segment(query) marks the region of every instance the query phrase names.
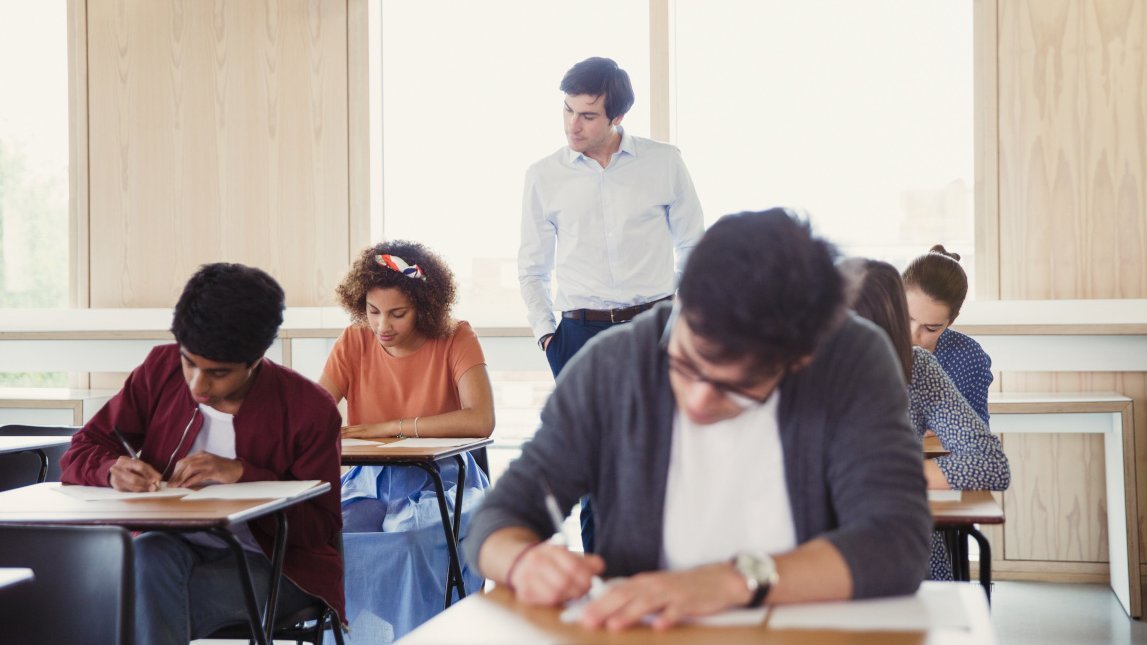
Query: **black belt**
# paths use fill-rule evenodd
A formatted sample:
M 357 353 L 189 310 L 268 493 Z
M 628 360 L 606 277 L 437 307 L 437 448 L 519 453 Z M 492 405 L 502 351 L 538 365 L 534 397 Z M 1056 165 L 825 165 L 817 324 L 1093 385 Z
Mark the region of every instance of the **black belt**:
M 639 314 L 651 308 L 658 303 L 663 301 L 672 300 L 674 296 L 670 295 L 653 301 L 628 307 L 606 310 L 579 309 L 562 312 L 562 317 L 568 319 L 576 319 L 593 322 L 623 323 L 631 320 Z

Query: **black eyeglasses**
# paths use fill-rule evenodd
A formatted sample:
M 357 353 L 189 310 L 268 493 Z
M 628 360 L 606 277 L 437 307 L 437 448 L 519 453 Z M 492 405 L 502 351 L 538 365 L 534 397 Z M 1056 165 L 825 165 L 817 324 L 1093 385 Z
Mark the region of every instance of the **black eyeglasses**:
M 749 392 L 746 388 L 714 380 L 705 376 L 692 365 L 683 359 L 670 353 L 668 347 L 672 329 L 676 321 L 680 309 L 675 305 L 663 331 L 659 344 L 661 350 L 666 354 L 670 370 L 691 383 L 704 383 L 713 388 L 728 400 L 742 409 L 747 409 L 766 403 L 776 390 L 776 386 L 764 397 Z

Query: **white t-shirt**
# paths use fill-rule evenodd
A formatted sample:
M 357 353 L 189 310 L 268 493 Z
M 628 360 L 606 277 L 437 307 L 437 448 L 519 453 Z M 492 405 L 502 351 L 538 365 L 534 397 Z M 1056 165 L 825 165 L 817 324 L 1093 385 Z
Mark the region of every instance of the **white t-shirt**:
M 222 412 L 204 404 L 200 404 L 199 409 L 204 418 L 204 424 L 191 446 L 188 456 L 204 451 L 228 459 L 236 459 L 235 440 L 234 415 Z M 245 550 L 262 553 L 261 548 L 245 523 L 232 526 L 232 530 Z M 218 548 L 227 548 L 226 541 L 207 533 L 185 533 L 185 539 L 194 544 Z
M 661 565 L 663 569 L 678 570 L 732 559 L 737 553 L 770 554 L 788 551 L 797 545 L 784 469 L 784 460 L 777 415 L 781 393 L 778 389 L 765 404 L 756 406 L 731 419 L 706 426 L 696 425 L 677 409 L 675 413 L 664 513 Z

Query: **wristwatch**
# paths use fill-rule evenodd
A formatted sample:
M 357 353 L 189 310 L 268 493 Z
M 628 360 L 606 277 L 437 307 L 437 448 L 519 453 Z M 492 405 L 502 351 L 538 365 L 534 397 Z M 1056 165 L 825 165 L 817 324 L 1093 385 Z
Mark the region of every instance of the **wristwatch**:
M 763 603 L 772 586 L 776 584 L 779 578 L 773 559 L 767 555 L 757 555 L 746 553 L 740 553 L 734 558 L 733 563 L 736 572 L 743 577 L 751 596 L 745 607 L 750 608 L 760 607 Z

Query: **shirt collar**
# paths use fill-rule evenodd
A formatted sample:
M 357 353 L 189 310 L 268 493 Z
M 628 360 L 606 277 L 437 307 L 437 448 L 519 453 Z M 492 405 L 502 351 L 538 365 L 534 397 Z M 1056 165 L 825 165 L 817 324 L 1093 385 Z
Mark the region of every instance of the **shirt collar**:
M 636 147 L 634 138 L 626 132 L 623 126 L 617 126 L 621 136 L 618 153 L 623 153 L 630 156 L 636 156 Z M 574 164 L 583 159 L 587 158 L 585 154 L 575 151 L 567 145 L 566 148 L 566 159 L 570 164 Z

